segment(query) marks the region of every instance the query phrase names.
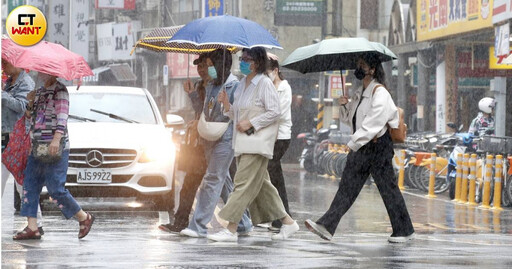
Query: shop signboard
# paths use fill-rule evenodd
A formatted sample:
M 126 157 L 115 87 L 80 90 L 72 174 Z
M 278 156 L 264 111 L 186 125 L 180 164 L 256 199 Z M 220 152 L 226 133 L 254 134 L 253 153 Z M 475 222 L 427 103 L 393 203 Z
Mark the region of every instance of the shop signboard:
M 96 0 L 95 5 L 96 9 L 117 9 L 134 10 L 136 5 L 136 1 L 134 0 Z
M 509 52 L 509 53 L 505 55 L 501 55 L 497 57 L 494 56 L 494 47 L 490 47 L 489 50 L 489 69 L 512 69 L 512 64 L 508 64 L 504 63 L 504 61 L 508 56 L 512 55 L 512 47 L 510 47 Z
M 468 0 L 464 1 L 444 0 L 419 0 L 417 3 L 417 37 L 418 41 L 422 41 L 435 39 L 485 28 L 493 27 L 492 14 L 493 0 Z
M 493 1 L 492 22 L 495 24 L 512 18 L 512 0 L 495 0 Z
M 324 9 L 324 0 L 276 0 L 276 4 L 274 20 L 275 25 L 292 26 L 320 26 L 322 22 Z
M 217 16 L 224 15 L 224 0 L 203 0 L 203 8 L 204 6 L 203 13 L 204 11 L 203 17 Z

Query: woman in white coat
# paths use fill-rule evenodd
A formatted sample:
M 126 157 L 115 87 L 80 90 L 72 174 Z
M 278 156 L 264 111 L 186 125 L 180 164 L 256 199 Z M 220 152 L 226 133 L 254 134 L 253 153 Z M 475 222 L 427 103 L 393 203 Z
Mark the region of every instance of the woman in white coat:
M 366 53 L 358 60 L 357 67 L 354 73 L 357 79 L 362 80 L 363 84 L 354 94 L 350 103 L 347 97 L 342 97 L 338 100 L 342 106 L 340 113 L 341 119 L 352 127 L 353 134 L 348 144 L 350 151 L 347 157 L 347 161 L 337 193 L 327 212 L 317 221 L 306 220 L 305 225 L 311 231 L 326 240 L 331 240 L 341 218 L 352 205 L 360 192 L 367 178 L 371 174 L 377 186 L 388 213 L 393 230 L 393 234 L 387 240 L 393 243 L 406 242 L 414 237 L 414 231 L 405 202 L 398 187 L 391 161 L 394 154 L 392 141 L 388 129 L 388 125 L 392 128 L 397 128 L 399 123 L 398 110 L 384 84 L 385 76 L 380 60 L 376 54 Z

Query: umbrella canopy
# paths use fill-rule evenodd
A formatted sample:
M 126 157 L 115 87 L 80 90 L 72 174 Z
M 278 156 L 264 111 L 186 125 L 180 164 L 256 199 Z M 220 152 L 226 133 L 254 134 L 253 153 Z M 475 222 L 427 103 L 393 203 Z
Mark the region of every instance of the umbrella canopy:
M 227 15 L 216 16 L 197 19 L 187 24 L 176 33 L 168 42 L 171 46 L 188 50 L 199 50 L 210 47 L 219 48 L 228 48 L 232 47 L 238 50 L 243 48 L 264 47 L 269 49 L 276 48 L 283 49 L 277 41 L 264 27 L 253 21 Z
M 162 27 L 153 29 L 150 33 L 136 43 L 131 53 L 133 53 L 135 48 L 140 47 L 150 50 L 158 52 L 186 53 L 193 54 L 199 54 L 212 51 L 218 48 L 218 46 L 211 45 L 209 46 L 204 46 L 199 49 L 197 48 L 193 49 L 176 46 L 176 44 L 166 42 L 175 35 L 184 25 L 178 25 L 180 26 Z M 232 52 L 236 52 L 237 48 L 235 47 L 231 47 L 227 49 Z
M 7 38 L 2 38 L 2 58 L 19 68 L 32 70 L 52 75 L 63 78 L 67 80 L 79 79 L 84 76 L 89 76 L 94 75 L 89 66 L 82 56 L 79 55 L 70 51 L 61 45 L 45 41 L 43 41 L 33 46 L 28 47 L 24 47 L 16 44 L 11 40 Z
M 315 44 L 310 45 L 298 48 L 289 55 L 285 60 L 281 66 L 304 73 L 338 70 L 348 70 L 355 69 L 357 64 L 357 59 L 362 55 L 368 53 L 376 53 L 382 61 L 388 61 L 397 58 L 395 54 L 385 46 L 377 42 L 371 42 L 364 38 L 335 38 L 333 39 L 327 39 Z

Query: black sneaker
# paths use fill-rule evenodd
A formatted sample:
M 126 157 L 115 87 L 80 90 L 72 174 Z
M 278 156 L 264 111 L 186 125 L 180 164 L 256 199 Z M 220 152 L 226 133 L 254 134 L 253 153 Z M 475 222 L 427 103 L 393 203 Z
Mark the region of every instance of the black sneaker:
M 171 232 L 170 227 L 171 229 L 172 224 L 170 223 L 166 224 L 162 224 L 158 226 L 159 229 L 166 232 Z
M 44 231 L 42 226 L 40 227 L 38 227 L 38 232 L 39 230 L 40 235 L 44 235 Z

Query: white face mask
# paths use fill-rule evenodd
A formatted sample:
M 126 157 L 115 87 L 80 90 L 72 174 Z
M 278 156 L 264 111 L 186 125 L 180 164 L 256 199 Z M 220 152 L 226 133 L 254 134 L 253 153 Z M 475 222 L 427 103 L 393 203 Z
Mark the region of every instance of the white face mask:
M 272 82 L 274 82 L 276 78 L 276 74 L 272 71 L 272 72 L 268 74 L 268 75 Z

